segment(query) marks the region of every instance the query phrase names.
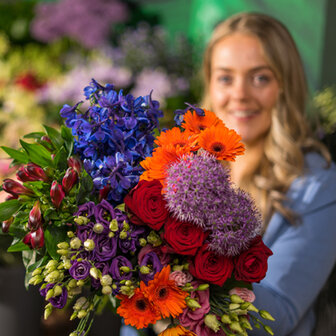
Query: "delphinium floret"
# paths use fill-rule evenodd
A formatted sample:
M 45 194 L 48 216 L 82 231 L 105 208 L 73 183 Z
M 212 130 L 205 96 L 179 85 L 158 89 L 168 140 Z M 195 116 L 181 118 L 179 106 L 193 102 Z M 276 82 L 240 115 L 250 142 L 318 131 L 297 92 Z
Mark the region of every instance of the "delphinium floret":
M 122 89 L 118 92 L 114 90 L 114 86 L 110 84 L 103 86 L 94 80 L 84 90 L 85 97 L 91 104 L 87 111 L 83 113 L 79 110 L 79 105 L 71 106 L 65 105 L 60 112 L 67 126 L 71 128 L 75 138 L 74 149 L 83 161 L 84 167 L 92 178 L 96 191 L 109 187 L 107 199 L 114 204 L 120 204 L 126 193 L 136 185 L 143 170 L 139 163 L 152 153 L 154 142 L 154 130 L 159 127 L 158 118 L 162 116 L 162 112 L 159 108 L 159 103 L 151 98 L 151 94 L 135 98 L 131 94 L 124 95 Z

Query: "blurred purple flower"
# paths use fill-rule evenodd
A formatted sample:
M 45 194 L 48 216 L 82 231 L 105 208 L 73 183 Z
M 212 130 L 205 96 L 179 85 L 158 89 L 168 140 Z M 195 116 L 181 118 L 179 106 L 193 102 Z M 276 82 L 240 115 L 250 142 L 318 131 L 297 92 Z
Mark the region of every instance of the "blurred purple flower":
M 36 16 L 32 23 L 31 32 L 35 38 L 44 42 L 50 42 L 65 36 L 75 39 L 86 47 L 90 48 L 99 46 L 105 43 L 108 38 L 112 24 L 126 21 L 129 15 L 127 5 L 121 1 L 115 0 L 63 0 L 53 3 L 39 3 L 36 7 Z

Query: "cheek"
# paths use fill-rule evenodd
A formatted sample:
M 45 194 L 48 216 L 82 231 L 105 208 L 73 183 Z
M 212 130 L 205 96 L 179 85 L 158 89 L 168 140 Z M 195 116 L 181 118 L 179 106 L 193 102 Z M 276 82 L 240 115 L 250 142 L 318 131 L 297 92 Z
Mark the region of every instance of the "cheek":
M 221 106 L 225 105 L 228 99 L 228 95 L 227 95 L 226 91 L 219 87 L 219 85 L 213 81 L 210 81 L 209 90 L 209 97 L 211 102 L 211 106 L 214 112 L 216 113 L 216 109 L 220 108 Z

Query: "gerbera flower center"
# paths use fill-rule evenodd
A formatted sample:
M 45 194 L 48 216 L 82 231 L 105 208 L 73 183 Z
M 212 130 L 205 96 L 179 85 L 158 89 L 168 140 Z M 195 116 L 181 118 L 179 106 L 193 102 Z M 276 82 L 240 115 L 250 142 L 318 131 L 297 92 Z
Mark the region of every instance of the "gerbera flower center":
M 162 299 L 160 300 L 166 299 L 169 293 L 168 289 L 165 287 L 159 287 L 157 291 L 157 293 L 158 299 Z
M 146 311 L 147 307 L 147 302 L 146 304 L 145 300 L 141 299 L 138 300 L 137 299 L 135 305 L 138 310 L 142 311 Z
M 225 148 L 226 147 L 222 144 L 224 143 L 216 142 L 214 143 L 213 143 L 211 147 L 214 152 L 222 152 Z

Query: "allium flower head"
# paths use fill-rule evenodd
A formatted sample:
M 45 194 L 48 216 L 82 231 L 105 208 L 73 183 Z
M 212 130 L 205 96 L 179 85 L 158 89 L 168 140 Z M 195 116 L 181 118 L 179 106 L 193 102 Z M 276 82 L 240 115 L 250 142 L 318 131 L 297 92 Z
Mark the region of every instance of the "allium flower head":
M 217 213 L 217 206 L 221 201 L 221 196 L 229 193 L 230 189 L 229 171 L 222 166 L 212 155 L 202 151 L 199 155 L 191 154 L 183 157 L 171 165 L 167 171 L 165 195 L 170 212 L 177 218 L 182 221 L 186 221 L 193 222 L 204 228 L 207 226 L 208 217 L 213 213 Z
M 234 256 L 244 249 L 255 236 L 260 233 L 261 223 L 261 217 L 255 206 L 253 201 L 247 193 L 234 187 L 230 180 L 229 170 L 225 167 L 211 155 L 204 151 L 197 154 L 192 154 L 183 157 L 178 161 L 170 166 L 167 172 L 165 196 L 169 210 L 175 217 L 182 221 L 188 221 L 193 222 L 204 229 L 210 231 L 209 239 L 209 249 L 221 255 Z

